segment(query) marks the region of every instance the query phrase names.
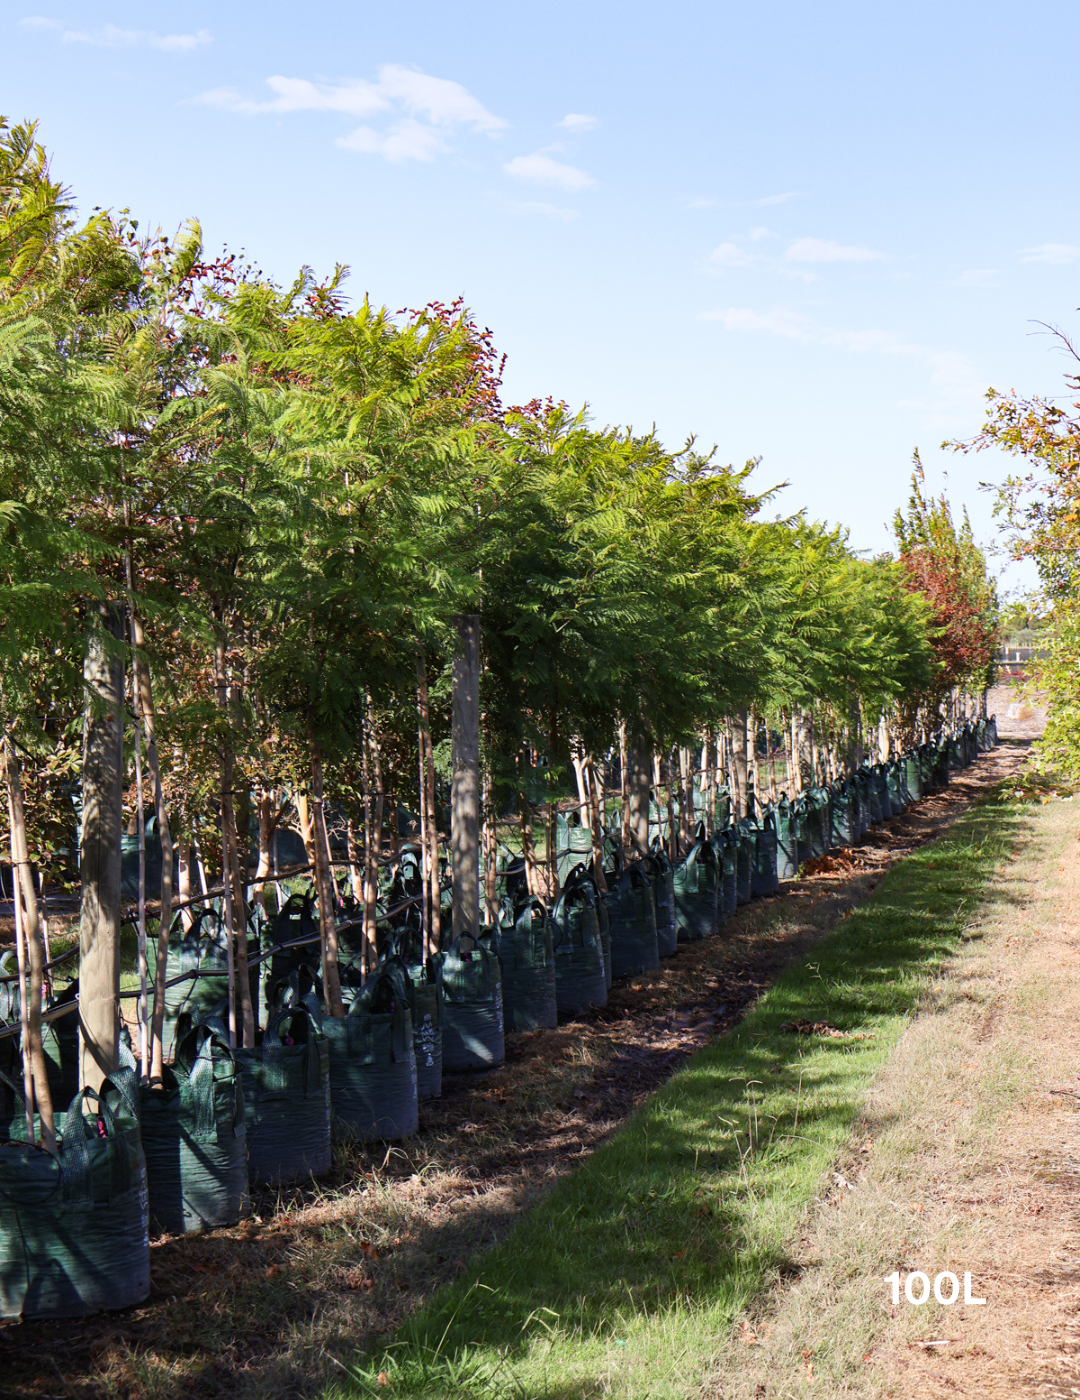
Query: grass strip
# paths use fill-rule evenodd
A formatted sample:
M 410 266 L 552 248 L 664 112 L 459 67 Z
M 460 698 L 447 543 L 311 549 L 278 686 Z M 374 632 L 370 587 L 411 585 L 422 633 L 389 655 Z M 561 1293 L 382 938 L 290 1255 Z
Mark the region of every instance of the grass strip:
M 478 1258 L 458 1282 L 439 1291 L 386 1348 L 358 1358 L 332 1396 L 471 1397 L 476 1400 L 562 1400 L 603 1394 L 657 1400 L 695 1393 L 741 1314 L 791 1265 L 786 1251 L 802 1215 L 846 1141 L 869 1083 L 897 1041 L 934 973 L 953 948 L 1002 860 L 1020 836 L 1022 805 L 997 797 L 977 807 L 936 842 L 907 858 L 806 958 L 792 965 L 734 1029 L 698 1054 L 599 1150 L 530 1211 L 502 1244 Z

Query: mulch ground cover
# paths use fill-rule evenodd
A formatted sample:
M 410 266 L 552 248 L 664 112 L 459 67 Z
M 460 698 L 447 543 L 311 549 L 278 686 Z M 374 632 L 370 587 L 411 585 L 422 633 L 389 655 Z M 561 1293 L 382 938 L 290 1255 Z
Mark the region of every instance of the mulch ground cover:
M 529 1200 L 591 1151 L 701 1046 L 729 1027 L 793 959 L 804 953 L 875 887 L 887 868 L 936 836 L 1026 759 L 1027 742 L 1004 744 L 902 816 L 872 831 L 860 847 L 835 853 L 777 896 L 742 908 L 715 938 L 684 946 L 656 972 L 613 987 L 607 1006 L 547 1031 L 507 1038 L 507 1065 L 485 1075 L 445 1077 L 442 1099 L 422 1105 L 420 1134 L 401 1144 L 336 1149 L 333 1175 L 311 1187 L 255 1196 L 253 1217 L 237 1229 L 151 1242 L 151 1298 L 136 1310 L 81 1320 L 0 1324 L 0 1395 L 88 1400 L 117 1396 L 162 1400 L 315 1395 L 339 1372 L 340 1361 L 388 1336 L 440 1284 L 456 1276 L 471 1255 L 505 1235 Z

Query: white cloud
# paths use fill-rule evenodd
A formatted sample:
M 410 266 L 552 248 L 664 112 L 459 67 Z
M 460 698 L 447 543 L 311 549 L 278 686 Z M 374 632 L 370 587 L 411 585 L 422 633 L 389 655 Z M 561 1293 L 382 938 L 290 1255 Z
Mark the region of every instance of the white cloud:
M 757 227 L 750 230 L 748 236 L 751 241 L 756 242 L 773 236 L 772 231 L 765 227 Z
M 258 101 L 245 97 L 234 89 L 220 88 L 201 94 L 196 100 L 207 105 L 218 106 L 252 115 L 313 110 L 337 111 L 356 116 L 367 116 L 396 108 L 424 116 L 434 125 L 448 127 L 464 125 L 483 132 L 494 132 L 505 128 L 507 123 L 489 112 L 462 85 L 389 63 L 380 68 L 377 82 L 354 78 L 334 85 L 276 75 L 267 79 L 267 85 L 275 95 L 272 99 Z
M 566 189 L 586 189 L 596 184 L 595 180 L 585 172 L 562 162 L 554 160 L 540 151 L 531 155 L 515 157 L 503 166 L 504 171 L 513 177 L 537 183 L 554 185 Z
M 969 269 L 961 273 L 955 280 L 955 284 L 961 286 L 997 286 L 996 279 L 1000 274 L 998 269 Z
M 710 263 L 718 267 L 737 268 L 745 268 L 762 264 L 767 260 L 761 255 L 748 252 L 739 248 L 734 242 L 725 242 L 713 250 L 709 256 Z
M 751 202 L 754 207 L 766 207 L 780 204 L 796 197 L 798 192 L 786 192 L 768 196 Z
M 930 401 L 906 399 L 899 402 L 900 407 L 919 411 L 926 415 L 928 426 L 947 431 L 968 421 L 972 412 L 977 412 L 985 390 L 985 383 L 967 355 L 957 351 L 943 350 L 910 342 L 895 332 L 876 329 L 855 330 L 821 325 L 789 307 L 776 307 L 764 312 L 746 308 L 723 308 L 698 314 L 700 320 L 719 322 L 727 330 L 765 333 L 800 342 L 860 354 L 871 353 L 920 361 L 930 372 L 930 383 L 936 391 L 936 397 Z
M 267 79 L 267 84 L 275 94 L 274 98 L 262 101 L 253 100 L 230 88 L 217 88 L 199 95 L 196 102 L 250 115 L 318 110 L 338 111 L 353 116 L 369 116 L 390 109 L 390 102 L 376 85 L 362 80 L 349 81 L 340 85 L 317 85 L 304 79 L 296 79 L 277 75 Z
M 788 248 L 785 256 L 790 261 L 815 264 L 841 262 L 865 262 L 885 259 L 886 254 L 878 251 L 862 247 L 841 245 L 832 241 L 806 237 L 798 240 Z
M 108 48 L 147 47 L 168 52 L 192 52 L 211 43 L 213 38 L 207 30 L 199 30 L 194 33 L 160 35 L 153 31 L 120 29 L 111 24 L 98 29 L 87 31 L 65 30 L 61 36 L 62 43 L 79 43 Z M 55 28 L 51 22 L 46 27 Z
M 598 124 L 598 119 L 592 116 L 578 113 L 570 113 L 557 123 L 558 126 L 572 132 L 585 132 L 595 129 Z
M 687 207 L 691 209 L 704 209 L 717 207 L 718 203 L 717 199 L 697 198 L 687 201 Z
M 22 18 L 18 23 L 20 28 L 31 29 L 60 30 L 63 26 L 60 21 L 45 17 L 34 16 Z
M 337 144 L 345 149 L 379 155 L 392 162 L 411 160 L 429 161 L 452 150 L 444 136 L 460 127 L 491 135 L 507 128 L 507 122 L 491 113 L 460 84 L 396 64 L 381 66 L 377 80 L 353 79 L 332 83 L 275 75 L 265 80 L 273 96 L 264 100 L 253 99 L 232 88 L 220 88 L 201 93 L 194 101 L 247 115 L 284 114 L 305 111 L 328 111 L 365 119 L 382 114 L 396 114 L 398 119 L 381 132 L 365 125 L 338 139 Z
M 366 126 L 361 126 L 348 135 L 338 138 L 337 145 L 345 149 L 381 156 L 392 163 L 399 163 L 409 160 L 431 161 L 438 155 L 446 153 L 450 149 L 443 137 L 436 129 L 418 122 L 410 117 L 392 125 L 383 133 Z
M 1080 248 L 1070 245 L 1050 243 L 1023 250 L 1021 261 L 1025 263 L 1039 263 L 1055 265 L 1061 265 L 1070 264 L 1080 258 Z

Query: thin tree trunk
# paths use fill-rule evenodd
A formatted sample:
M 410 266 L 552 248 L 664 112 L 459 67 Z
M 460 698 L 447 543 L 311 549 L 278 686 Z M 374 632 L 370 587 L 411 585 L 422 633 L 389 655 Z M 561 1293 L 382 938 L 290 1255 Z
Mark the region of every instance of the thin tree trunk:
M 55 1155 L 56 1143 L 52 1104 L 43 1045 L 41 1015 L 45 957 L 27 840 L 18 761 L 10 731 L 5 738 L 6 774 L 9 804 L 14 904 L 20 927 L 16 929 L 19 951 L 25 953 L 20 960 L 20 992 L 24 1009 L 22 1017 L 24 1064 L 31 1072 L 33 1083 L 27 1099 L 28 1141 L 33 1142 L 33 1112 L 35 1099 L 40 1121 L 41 1147 Z M 23 970 L 28 962 L 28 983 Z
M 133 664 L 132 688 L 133 698 L 133 742 L 136 783 L 136 797 L 135 812 L 138 841 L 137 948 L 139 987 L 137 1016 L 138 1028 L 138 1049 L 140 1076 L 145 1079 L 149 1077 L 147 995 L 146 906 L 146 854 L 144 800 L 140 729 L 141 715 L 138 686 Z
M 265 913 L 265 887 L 271 874 L 271 849 L 273 829 L 272 807 L 273 801 L 271 791 L 261 787 L 257 801 L 258 823 L 258 861 L 252 893 L 253 902 Z
M 80 845 L 80 879 L 81 883 L 79 1024 L 81 1040 L 80 1085 L 96 1090 L 119 1068 L 119 966 L 122 805 L 123 669 L 119 655 L 105 638 L 108 634 L 118 643 L 123 634 L 122 618 L 114 606 L 104 603 L 101 610 L 101 631 L 90 632 L 84 669 L 85 716 L 82 774 L 82 827 Z
M 603 866 L 604 846 L 604 838 L 602 808 L 604 789 L 599 780 L 595 760 L 590 756 L 587 760 L 588 778 L 588 791 L 591 821 L 593 868 L 596 881 L 600 891 L 605 894 L 608 888 Z
M 766 716 L 765 728 L 768 759 L 769 785 L 769 798 L 774 807 L 778 800 L 778 791 L 775 772 L 776 762 L 775 748 L 773 744 L 771 733 Z
M 497 842 L 495 820 L 493 811 L 490 773 L 485 769 L 483 776 L 483 788 L 482 793 L 484 820 L 482 830 L 484 870 L 484 893 L 486 922 L 492 926 L 497 922 L 498 914 L 497 879 Z
M 589 805 L 585 756 L 580 740 L 574 739 L 571 748 L 571 755 L 578 794 L 579 822 L 582 827 L 586 827 L 590 824 Z
M 630 857 L 630 820 L 627 729 L 625 720 L 620 720 L 618 732 L 620 761 L 621 826 L 620 839 L 622 862 L 626 863 Z
M 364 912 L 365 942 L 369 957 L 369 970 L 374 970 L 378 963 L 377 929 L 378 876 L 384 801 L 380 752 L 375 724 L 374 708 L 370 694 L 367 698 L 367 721 L 365 739 L 370 757 L 369 775 L 371 782 L 370 835 L 366 831 Z
M 427 887 L 425 897 L 428 913 L 428 932 L 427 955 L 434 956 L 438 953 L 442 938 L 441 897 L 439 869 L 437 817 L 435 798 L 435 775 L 433 749 L 430 730 L 430 698 L 424 651 L 421 646 L 417 651 L 417 690 L 418 728 L 420 745 L 422 822 L 426 829 L 425 847 Z
M 711 741 L 711 735 L 707 732 L 704 737 L 703 756 L 702 762 L 705 780 L 705 794 L 706 836 L 712 836 L 716 826 L 716 791 L 715 770 L 710 761 Z
M 186 844 L 177 847 L 177 880 L 182 926 L 185 932 L 189 931 L 194 922 L 193 907 L 190 902 L 192 898 L 192 890 L 191 871 L 193 855 L 191 846 Z M 154 1017 L 157 1013 L 157 984 L 156 982 Z
M 671 750 L 669 749 L 664 759 L 664 775 L 666 787 L 666 800 L 668 819 L 668 831 L 669 859 L 674 863 L 679 859 L 679 836 L 676 809 L 675 788 L 672 765 Z
M 341 1018 L 344 1012 L 338 965 L 338 946 L 335 904 L 332 889 L 332 874 L 328 860 L 328 842 L 326 838 L 322 757 L 315 735 L 313 715 L 309 706 L 307 717 L 309 756 L 312 784 L 312 831 L 315 873 L 315 883 L 320 919 L 320 940 L 325 1006 L 330 1017 Z
M 753 706 L 750 710 L 747 731 L 747 760 L 749 779 L 749 807 L 748 816 L 756 818 L 759 801 L 760 783 L 758 755 L 758 742 L 759 719 L 757 707 Z
M 360 851 L 357 842 L 355 820 L 349 815 L 346 825 L 346 836 L 347 856 L 349 864 L 350 881 L 353 900 L 359 905 L 363 899 L 363 880 Z
M 51 997 L 53 989 L 51 973 L 49 967 L 51 960 L 50 933 L 50 927 L 44 871 L 39 869 L 38 882 L 38 889 L 41 914 L 41 927 L 45 958 L 45 975 L 44 992 Z
M 12 898 L 19 997 L 20 1037 L 26 1140 L 31 1145 L 36 1144 L 34 1077 L 33 1057 L 30 1044 L 29 1015 L 28 961 L 25 938 L 22 901 L 15 842 L 15 821 L 9 787 L 8 792 L 9 840 L 12 862 Z
M 294 802 L 300 829 L 300 833 L 305 849 L 308 862 L 313 872 L 315 868 L 315 849 L 314 826 L 311 813 L 311 809 L 307 795 L 302 792 L 297 792 L 294 797 Z
M 532 818 L 530 804 L 523 796 L 520 803 L 520 830 L 525 870 L 527 891 L 530 897 L 536 897 L 539 893 L 539 885 L 534 847 L 532 837 Z
M 222 738 L 220 803 L 221 807 L 223 885 L 227 880 L 226 914 L 233 920 L 235 937 L 234 973 L 240 1016 L 239 1036 L 242 1048 L 254 1048 L 255 1026 L 248 974 L 247 949 L 247 921 L 237 844 L 233 796 L 235 765 L 231 744 L 226 733 Z M 217 703 L 223 719 L 227 719 L 229 706 L 228 683 L 224 635 L 219 634 L 215 650 L 215 660 Z

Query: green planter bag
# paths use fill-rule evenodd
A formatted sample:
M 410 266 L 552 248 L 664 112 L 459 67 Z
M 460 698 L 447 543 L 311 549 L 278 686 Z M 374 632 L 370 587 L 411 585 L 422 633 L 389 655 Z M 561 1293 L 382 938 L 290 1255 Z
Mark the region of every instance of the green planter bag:
M 561 1014 L 574 1015 L 591 1006 L 605 1006 L 607 999 L 607 985 L 601 943 L 594 883 L 585 877 L 584 867 L 579 866 L 572 871 L 551 915 L 556 984 L 557 1009 Z
M 729 826 L 715 833 L 712 839 L 713 848 L 717 855 L 717 921 L 720 926 L 728 919 L 735 916 L 737 904 L 737 840 L 734 828 Z
M 865 768 L 863 772 L 869 818 L 869 825 L 879 825 L 883 817 L 880 795 L 876 781 L 874 772 L 872 768 Z
M 778 872 L 780 880 L 791 880 L 797 878 L 799 866 L 798 849 L 798 823 L 800 818 L 796 807 L 791 804 L 786 796 L 781 796 L 776 807 L 776 813 L 778 852 Z
M 513 922 L 497 926 L 495 941 L 502 974 L 505 1030 L 526 1031 L 555 1027 L 557 1023 L 556 974 L 552 931 L 543 905 L 535 898 L 527 901 L 516 910 Z
M 830 827 L 829 796 L 827 791 L 820 788 L 810 788 L 801 799 L 805 814 L 805 824 L 807 848 L 800 861 L 800 865 L 807 859 L 820 857 L 828 851 L 830 840 Z
M 679 938 L 685 941 L 694 941 L 711 936 L 717 932 L 718 866 L 716 851 L 706 839 L 699 839 L 694 842 L 684 859 L 673 870 L 673 880 L 676 924 Z
M 851 780 L 838 780 L 833 786 L 830 808 L 830 830 L 831 846 L 848 847 L 857 841 L 857 793 Z
M 736 825 L 737 838 L 736 851 L 736 905 L 748 904 L 752 897 L 753 864 L 756 844 L 756 823 L 747 818 L 742 818 Z
M 146 1300 L 150 1288 L 146 1168 L 136 1119 L 110 1081 L 105 1080 L 101 1097 L 88 1088 L 78 1095 L 67 1112 L 58 1118 L 59 1146 L 57 1158 L 15 1137 L 26 1132 L 22 1098 L 13 1082 L 8 1085 L 17 1100 L 11 1140 L 0 1145 L 0 1316 L 11 1318 L 66 1318 L 128 1307 Z M 98 1105 L 95 1116 L 84 1117 L 84 1107 L 91 1100 Z
M 249 1179 L 252 1185 L 275 1185 L 325 1175 L 330 1169 L 330 1116 L 329 1061 L 327 1042 L 306 1006 L 298 1005 L 273 1013 L 257 1047 L 233 1051 L 242 1073 L 249 1160 Z
M 356 1141 L 396 1140 L 414 1135 L 418 1128 L 418 1089 L 412 1020 L 406 995 L 398 977 L 384 966 L 378 969 L 355 996 L 344 1017 L 324 1017 L 322 1027 L 328 1046 L 333 1131 L 341 1138 Z
M 646 874 L 652 883 L 656 920 L 658 953 L 661 958 L 675 955 L 677 951 L 678 935 L 674 888 L 674 867 L 657 839 L 653 844 L 651 854 L 643 863 Z
M 442 1088 L 442 1006 L 440 989 L 435 972 L 430 963 L 406 964 L 402 958 L 392 957 L 386 963 L 387 969 L 399 979 L 399 986 L 409 1006 L 412 1026 L 414 1052 L 417 1074 L 417 1092 L 418 1102 L 440 1097 Z
M 466 934 L 454 940 L 439 962 L 438 976 L 443 1002 L 443 1070 L 452 1073 L 491 1069 L 504 1062 L 504 1031 L 501 974 L 497 955 L 472 936 Z
M 158 1229 L 173 1234 L 188 1233 L 211 1227 L 236 1225 L 249 1211 L 247 1144 L 241 1073 L 220 1021 L 196 1026 L 178 1046 L 175 1068 L 166 1069 L 161 1087 L 139 1086 L 142 1143 L 146 1160 L 150 1220 Z
M 656 969 L 659 965 L 655 911 L 651 890 L 639 862 L 633 862 L 620 874 L 616 889 L 601 897 L 608 914 L 611 952 L 611 972 L 614 979 Z
M 919 801 L 923 795 L 923 789 L 921 768 L 917 754 L 910 754 L 901 760 L 904 789 L 909 803 L 913 803 Z
M 756 829 L 752 878 L 752 894 L 759 897 L 766 897 L 776 894 L 779 889 L 778 866 L 778 852 L 775 810 L 770 806 L 763 815 L 761 826 Z
M 881 762 L 872 766 L 871 773 L 872 781 L 876 790 L 881 814 L 881 820 L 885 822 L 890 820 L 894 814 L 888 788 L 887 773 L 887 766 Z

